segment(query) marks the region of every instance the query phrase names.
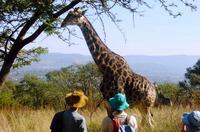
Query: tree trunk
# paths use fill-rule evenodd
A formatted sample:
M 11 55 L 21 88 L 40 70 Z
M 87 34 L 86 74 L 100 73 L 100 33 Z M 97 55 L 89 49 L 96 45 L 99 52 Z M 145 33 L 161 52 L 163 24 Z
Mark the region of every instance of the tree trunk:
M 13 64 L 15 59 L 17 56 L 17 55 L 22 48 L 23 47 L 22 44 L 18 43 L 15 43 L 8 54 L 5 56 L 4 60 L 0 73 L 0 88 L 1 88 L 5 81 L 8 75 Z
M 22 39 L 25 35 L 26 33 L 32 25 L 39 17 L 37 17 L 38 14 L 36 13 L 27 23 L 23 29 L 22 27 L 21 35 L 20 33 L 16 40 L 16 41 L 13 45 L 9 53 L 5 56 L 4 61 L 2 67 L 0 71 L 0 90 L 8 75 L 16 57 L 19 52 L 23 47 L 24 46 L 28 44 L 34 40 L 44 31 L 47 26 L 47 24 L 45 22 L 40 26 L 39 27 L 34 33 L 27 38 L 22 41 Z M 64 8 L 57 12 L 58 13 L 53 14 L 53 18 L 56 19 L 61 15 L 66 12 L 70 9 L 72 8 L 80 2 L 82 1 L 80 0 L 74 0 L 68 5 L 64 7 Z

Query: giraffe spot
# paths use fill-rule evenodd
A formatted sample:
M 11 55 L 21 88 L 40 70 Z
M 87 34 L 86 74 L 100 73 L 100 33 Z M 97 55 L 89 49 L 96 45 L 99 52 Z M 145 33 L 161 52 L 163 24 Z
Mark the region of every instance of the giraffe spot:
M 95 46 L 97 51 L 99 51 L 99 45 L 97 43 Z
M 118 68 L 122 66 L 122 65 L 118 63 L 116 64 Z
M 124 77 L 122 77 L 122 82 L 125 82 L 126 80 L 126 78 Z
M 127 76 L 127 73 L 124 69 L 123 74 L 125 76 Z
M 105 63 L 108 63 L 110 58 L 108 57 L 105 58 Z
M 134 87 L 134 83 L 132 82 L 130 82 L 130 87 L 134 88 L 132 87 Z
M 137 82 L 133 82 L 133 85 L 137 90 L 138 84 Z
M 99 52 L 94 52 L 93 54 L 95 57 L 96 59 L 99 54 L 97 53 Z
M 102 53 L 101 57 L 102 55 L 102 58 L 105 58 L 107 55 L 107 53 Z
M 131 81 L 131 78 L 129 77 L 128 76 L 126 80 L 129 82 Z
M 91 51 L 94 51 L 94 46 L 92 45 L 90 45 L 89 48 Z
M 122 72 L 122 69 L 118 69 L 117 72 L 119 74 L 123 73 Z
M 109 65 L 112 66 L 113 62 L 112 58 L 110 61 L 109 59 Z
M 103 50 L 103 48 L 101 46 L 100 49 L 101 53 Z
M 114 66 L 111 68 L 115 70 L 116 69 L 116 65 L 112 65 Z
M 123 64 L 124 62 L 124 58 L 120 56 L 118 57 L 119 63 Z
M 139 88 L 143 88 L 143 84 L 141 83 L 137 84 L 139 85 Z

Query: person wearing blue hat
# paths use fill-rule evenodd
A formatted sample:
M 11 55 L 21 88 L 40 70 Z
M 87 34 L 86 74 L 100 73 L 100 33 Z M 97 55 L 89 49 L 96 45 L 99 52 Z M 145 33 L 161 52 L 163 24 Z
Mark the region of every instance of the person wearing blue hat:
M 114 122 L 117 120 L 119 122 L 119 126 L 120 125 L 126 124 L 130 126 L 136 130 L 137 128 L 137 122 L 135 116 L 131 115 L 130 117 L 125 111 L 129 106 L 129 104 L 127 102 L 126 97 L 125 95 L 121 93 L 117 93 L 114 97 L 111 97 L 108 101 L 107 109 L 110 109 L 111 111 L 111 115 L 108 116 L 103 119 L 101 126 L 101 132 L 111 132 L 118 131 L 119 128 L 116 127 Z
M 183 113 L 182 118 L 182 123 L 181 132 L 200 132 L 200 111 L 191 111 L 193 112 L 189 112 Z

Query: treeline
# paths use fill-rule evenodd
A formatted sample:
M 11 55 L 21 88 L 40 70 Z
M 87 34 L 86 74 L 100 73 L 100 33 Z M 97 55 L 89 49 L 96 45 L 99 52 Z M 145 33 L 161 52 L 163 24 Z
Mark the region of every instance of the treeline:
M 99 102 L 100 99 L 102 98 L 99 90 L 99 86 L 102 79 L 102 76 L 98 69 L 96 65 L 91 63 L 84 65 L 72 65 L 68 67 L 55 71 L 50 72 L 42 78 L 38 76 L 30 74 L 25 76 L 18 82 L 11 81 L 7 81 L 3 87 L 0 92 L 0 107 L 14 107 L 19 106 L 28 107 L 36 109 L 50 107 L 57 109 L 64 109 L 64 98 L 66 93 L 75 90 L 82 90 L 89 98 L 89 102 L 86 107 L 91 110 L 95 110 L 95 108 Z M 163 83 L 165 84 L 158 84 L 157 91 L 161 92 L 164 96 L 170 98 L 174 104 L 179 105 L 190 105 L 191 100 L 193 104 L 200 104 L 200 91 L 197 85 L 192 85 L 188 86 L 190 79 L 186 78 L 187 80 L 185 80 L 179 84 Z M 193 71 L 191 67 L 187 70 L 189 71 Z M 186 86 L 186 81 L 188 87 L 183 87 L 184 83 Z M 188 72 L 187 77 L 190 73 Z
M 50 72 L 42 78 L 38 76 L 30 74 L 25 75 L 19 82 L 10 81 L 6 81 L 3 87 L 0 92 L 0 107 L 11 106 L 24 106 L 33 108 L 37 109 L 39 108 L 52 107 L 57 109 L 65 107 L 64 104 L 64 98 L 67 92 L 75 90 L 82 90 L 90 99 L 88 107 L 96 104 L 98 99 L 101 99 L 101 95 L 98 88 L 101 80 L 101 75 L 95 64 L 90 63 L 86 65 L 72 65 L 68 67 L 55 71 Z

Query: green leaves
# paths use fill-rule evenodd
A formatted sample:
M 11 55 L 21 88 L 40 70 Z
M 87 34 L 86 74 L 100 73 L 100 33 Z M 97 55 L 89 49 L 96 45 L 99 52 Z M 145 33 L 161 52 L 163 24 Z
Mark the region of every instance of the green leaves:
M 34 62 L 38 62 L 39 60 L 39 55 L 43 54 L 48 53 L 48 52 L 47 48 L 37 47 L 38 48 L 33 48 L 28 50 L 24 50 L 26 49 L 20 51 L 18 54 L 16 59 L 12 67 L 15 69 L 16 68 L 20 68 L 20 67 L 32 64 Z
M 27 106 L 38 109 L 39 108 L 43 108 L 49 106 L 53 106 L 57 108 L 59 108 L 63 107 L 64 103 L 64 96 L 59 88 L 55 85 L 44 80 L 34 75 L 25 75 L 23 79 L 17 86 L 16 90 L 15 91 L 15 99 L 22 105 Z
M 186 89 L 200 89 L 200 60 L 198 60 L 196 64 L 192 67 L 187 68 L 187 72 L 185 74 L 185 80 L 181 82 L 179 82 L 182 87 Z
M 53 107 L 57 109 L 63 109 L 65 104 L 64 99 L 66 93 L 79 89 L 83 91 L 89 98 L 89 103 L 87 107 L 89 109 L 94 109 L 91 111 L 94 111 L 98 102 L 98 101 L 94 102 L 93 100 L 99 100 L 101 96 L 98 88 L 101 80 L 101 75 L 96 65 L 91 63 L 84 65 L 72 65 L 68 67 L 62 68 L 61 70 L 49 72 L 46 76 L 46 78 L 42 78 L 38 76 L 32 74 L 28 74 L 23 77 L 20 82 L 16 83 L 10 82 L 6 82 L 1 92 L 0 89 L 0 106 L 17 105 L 27 106 L 33 108 L 37 109 L 47 107 Z
M 159 84 L 157 90 L 158 88 L 158 92 L 159 91 L 165 96 L 173 100 L 175 100 L 178 93 L 179 91 L 180 93 L 180 87 L 176 84 L 169 83 L 165 83 L 163 84 Z

